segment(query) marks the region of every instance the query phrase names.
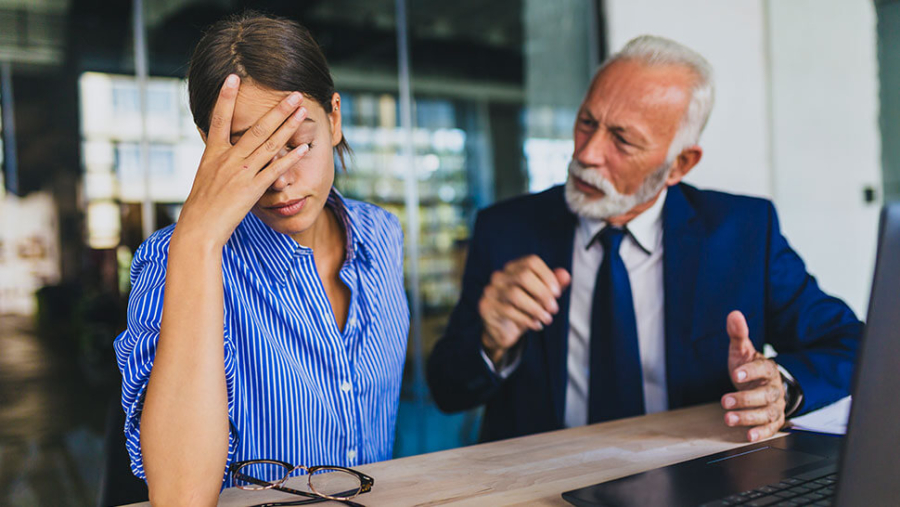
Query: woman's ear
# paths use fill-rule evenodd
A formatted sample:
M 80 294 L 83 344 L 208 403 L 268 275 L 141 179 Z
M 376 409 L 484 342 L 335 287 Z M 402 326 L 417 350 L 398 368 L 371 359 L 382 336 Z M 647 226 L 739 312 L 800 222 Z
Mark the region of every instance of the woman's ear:
M 332 147 L 337 146 L 343 138 L 341 127 L 342 124 L 340 107 L 341 105 L 340 95 L 336 92 L 332 95 L 331 104 L 331 111 L 328 115 L 331 127 L 332 137 Z

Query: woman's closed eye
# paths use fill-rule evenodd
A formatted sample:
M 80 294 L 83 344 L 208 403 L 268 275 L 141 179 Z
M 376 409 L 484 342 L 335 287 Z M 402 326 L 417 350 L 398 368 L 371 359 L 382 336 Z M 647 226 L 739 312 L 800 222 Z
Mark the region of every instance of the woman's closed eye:
M 310 150 L 315 146 L 314 142 L 310 141 L 312 142 L 302 143 L 288 143 L 285 148 L 289 151 L 290 151 L 298 147 L 305 145 L 309 148 L 307 149 Z

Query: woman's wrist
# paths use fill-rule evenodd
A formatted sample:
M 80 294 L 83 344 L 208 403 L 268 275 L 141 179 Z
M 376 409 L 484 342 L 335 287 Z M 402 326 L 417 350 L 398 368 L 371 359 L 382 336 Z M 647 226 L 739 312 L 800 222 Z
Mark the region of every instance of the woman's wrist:
M 176 225 L 170 241 L 170 256 L 175 252 L 185 251 L 192 255 L 199 255 L 204 256 L 208 254 L 216 254 L 220 252 L 228 238 L 222 239 L 218 238 L 208 229 L 199 229 L 190 227 L 188 224 L 176 223 Z

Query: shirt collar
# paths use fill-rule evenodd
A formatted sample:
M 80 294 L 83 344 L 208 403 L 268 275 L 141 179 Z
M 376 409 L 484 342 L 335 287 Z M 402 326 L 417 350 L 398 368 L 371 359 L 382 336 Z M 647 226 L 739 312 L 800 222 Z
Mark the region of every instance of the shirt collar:
M 654 204 L 649 208 L 628 222 L 627 227 L 629 234 L 638 246 L 648 254 L 652 253 L 660 244 L 662 233 L 662 212 L 668 189 L 664 188 Z M 608 224 L 605 220 L 592 219 L 578 216 L 578 229 L 584 240 L 584 245 L 590 245 L 591 240 Z
M 333 209 L 342 225 L 346 235 L 345 243 L 347 246 L 347 254 L 346 261 L 353 261 L 358 255 L 368 259 L 364 237 L 359 228 L 359 221 L 355 211 L 348 207 L 345 199 L 336 188 L 332 187 L 326 205 Z
M 277 232 L 264 223 L 254 213 L 248 213 L 238 228 L 238 232 L 256 253 L 259 261 L 274 282 L 284 284 L 287 279 L 287 273 L 292 259 L 312 255 L 312 249 L 296 242 L 290 236 Z M 345 262 L 353 261 L 358 255 L 368 259 L 362 236 L 358 230 L 354 212 L 346 204 L 345 200 L 336 189 L 332 187 L 325 205 L 334 211 L 345 232 L 346 257 Z

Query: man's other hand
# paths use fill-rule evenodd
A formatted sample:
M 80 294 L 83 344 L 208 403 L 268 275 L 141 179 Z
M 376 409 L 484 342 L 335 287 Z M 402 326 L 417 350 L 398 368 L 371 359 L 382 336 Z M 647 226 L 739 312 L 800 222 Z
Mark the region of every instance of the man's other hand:
M 494 272 L 479 302 L 479 311 L 483 324 L 482 344 L 489 358 L 497 364 L 506 352 L 513 347 L 527 330 L 540 330 L 551 323 L 559 308 L 557 300 L 571 281 L 571 277 L 566 270 L 559 268 L 552 270 L 535 254 L 508 262 L 502 270 Z
M 721 400 L 721 404 L 726 410 L 725 421 L 728 426 L 750 426 L 747 435 L 749 441 L 756 441 L 770 437 L 782 428 L 785 423 L 785 399 L 783 382 L 776 363 L 757 351 L 750 340 L 748 326 L 744 315 L 738 311 L 732 311 L 727 318 L 727 330 L 730 340 L 728 367 L 730 378 L 738 391 L 724 395 Z

